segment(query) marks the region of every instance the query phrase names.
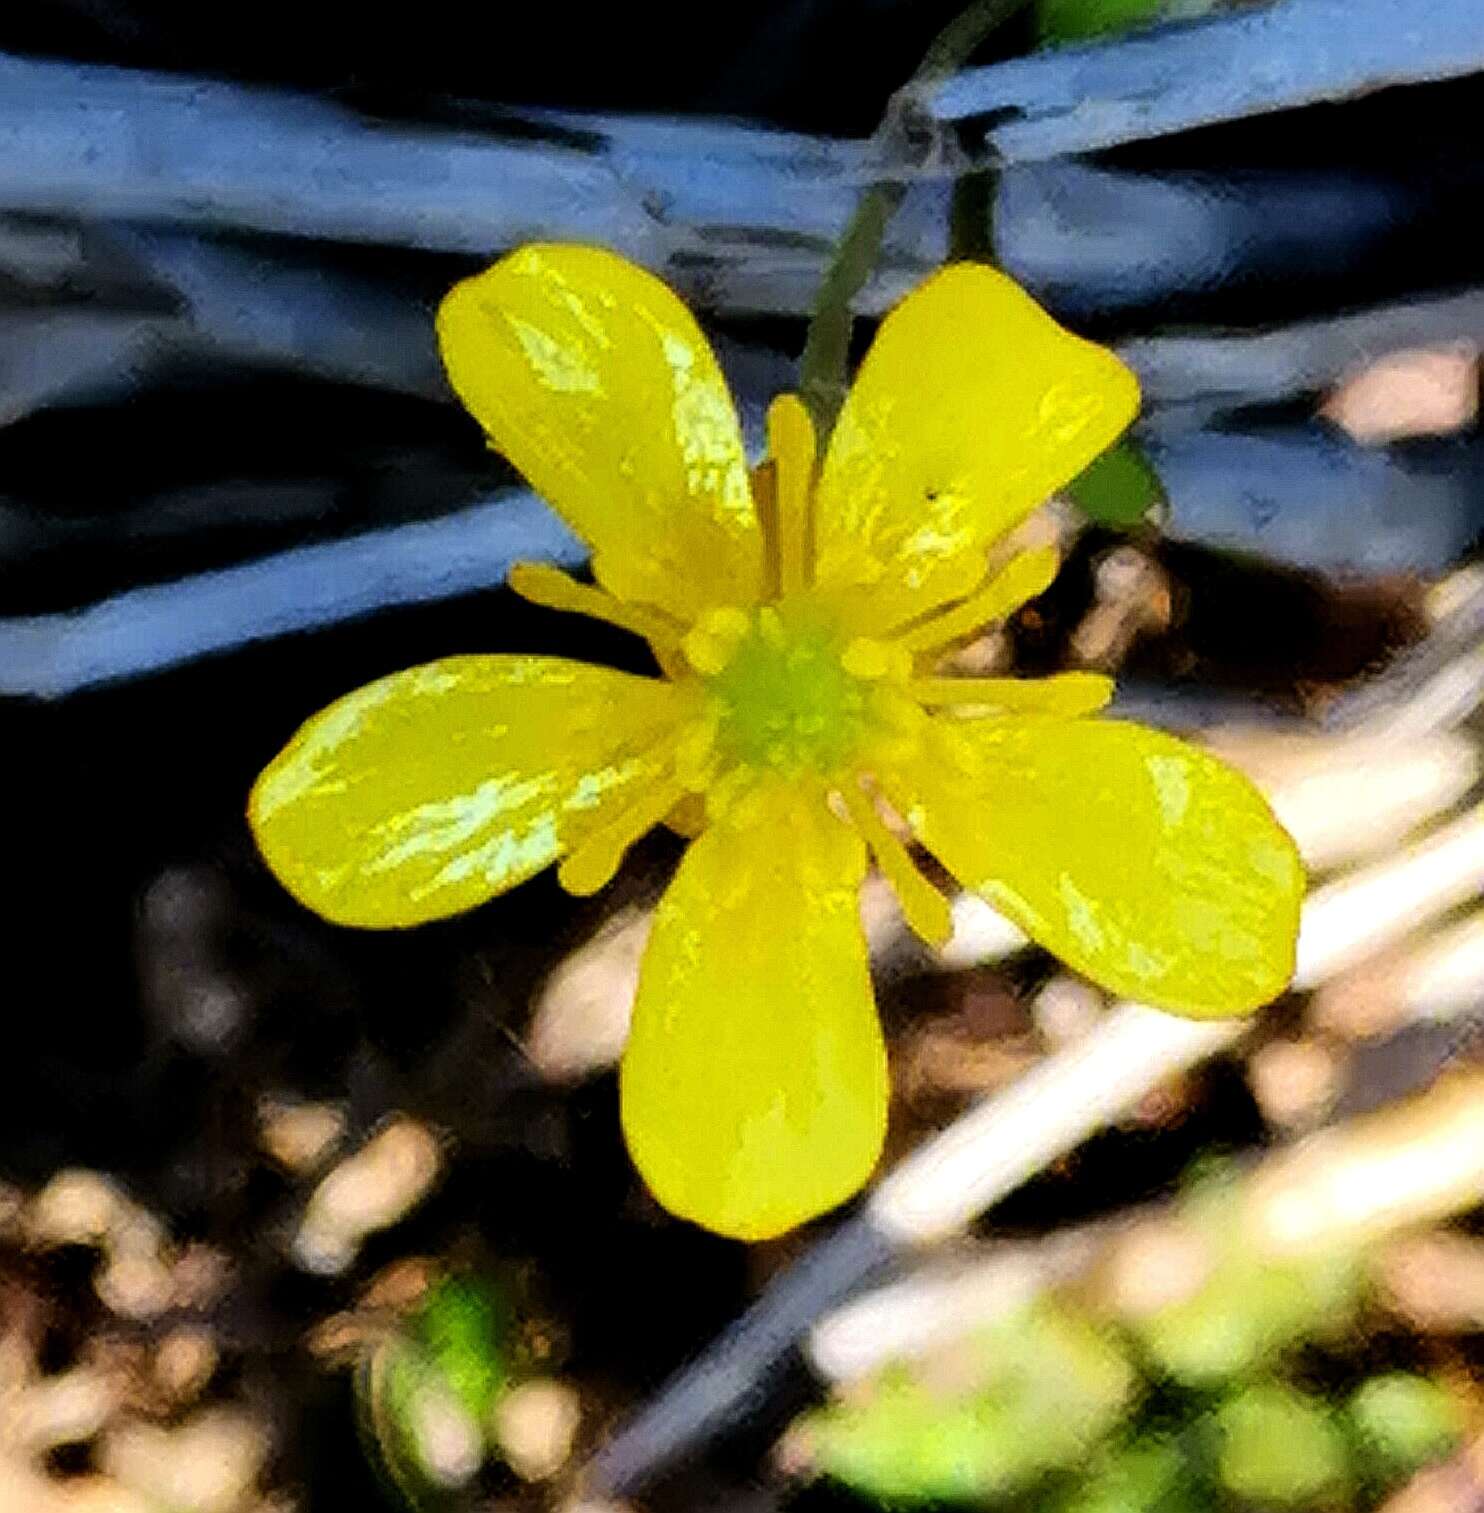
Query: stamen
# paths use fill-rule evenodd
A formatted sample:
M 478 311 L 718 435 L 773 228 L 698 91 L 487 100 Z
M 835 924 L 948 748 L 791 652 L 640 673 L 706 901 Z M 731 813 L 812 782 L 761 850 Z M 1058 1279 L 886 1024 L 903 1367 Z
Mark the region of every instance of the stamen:
M 812 577 L 813 537 L 813 492 L 816 439 L 808 412 L 797 395 L 785 394 L 772 401 L 767 418 L 769 449 L 775 464 L 775 492 L 778 526 L 780 581 L 782 595 L 804 588 Z
M 715 748 L 720 721 L 713 711 L 702 715 L 683 729 L 675 748 L 674 767 L 676 780 L 690 792 L 703 791 L 715 778 L 718 766 L 718 759 Z
M 509 587 L 521 597 L 542 607 L 581 614 L 632 632 L 650 642 L 658 649 L 674 652 L 680 651 L 683 630 L 681 624 L 659 610 L 624 603 L 598 586 L 580 583 L 558 568 L 543 563 L 519 562 L 512 566 L 508 575 Z
M 882 684 L 871 689 L 869 695 L 869 710 L 879 724 L 897 734 L 915 736 L 920 734 L 928 719 L 923 710 L 903 691 L 893 686 Z
M 662 822 L 689 791 L 676 777 L 656 779 L 646 793 L 580 842 L 558 867 L 558 882 L 569 893 L 583 897 L 595 893 L 612 879 L 629 847 L 652 828 Z
M 781 575 L 776 461 L 767 457 L 751 470 L 750 479 L 755 508 L 763 541 L 764 599 L 769 601 L 778 597 L 781 587 Z
M 903 646 L 872 638 L 857 637 L 847 644 L 841 656 L 841 666 L 851 675 L 866 681 L 885 679 L 907 680 L 912 673 L 912 656 Z
M 924 754 L 941 767 L 971 778 L 982 777 L 984 769 L 984 758 L 978 745 L 967 736 L 964 725 L 956 722 L 924 716 L 926 726 L 923 737 Z M 890 802 L 897 803 L 897 796 L 888 789 L 887 797 Z
M 681 644 L 686 658 L 695 671 L 705 676 L 715 676 L 724 670 L 736 649 L 750 629 L 750 621 L 743 611 L 734 607 L 724 607 L 707 612 L 683 638 Z
M 880 816 L 873 799 L 852 783 L 840 789 L 840 796 L 854 825 L 871 850 L 878 866 L 896 894 L 909 925 L 923 939 L 934 945 L 944 945 L 953 931 L 949 902 L 918 870 L 903 842 L 892 833 Z
M 989 622 L 1006 616 L 1045 590 L 1054 579 L 1059 565 L 1059 555 L 1053 547 L 1041 547 L 1018 554 L 997 574 L 969 598 L 924 622 L 915 624 L 893 637 L 897 644 L 916 654 L 939 650 L 976 631 Z
M 744 763 L 732 767 L 710 785 L 705 796 L 707 816 L 712 819 L 733 816 L 746 799 L 755 793 L 758 781 L 758 774 L 752 766 Z
M 1114 693 L 1114 680 L 1097 673 L 1072 671 L 1041 679 L 946 677 L 914 679 L 905 685 L 906 694 L 926 706 L 989 706 L 1004 712 L 1073 717 L 1094 713 L 1107 705 Z
M 870 687 L 867 707 L 874 727 L 869 736 L 871 752 L 876 760 L 890 762 L 909 760 L 917 754 L 924 736 L 934 723 L 922 707 L 896 685 L 879 682 Z

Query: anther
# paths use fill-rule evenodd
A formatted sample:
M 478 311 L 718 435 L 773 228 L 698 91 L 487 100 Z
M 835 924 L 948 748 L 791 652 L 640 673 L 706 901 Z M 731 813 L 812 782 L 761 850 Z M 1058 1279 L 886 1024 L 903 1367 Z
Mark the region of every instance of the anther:
M 737 647 L 749 630 L 749 621 L 746 613 L 734 606 L 709 610 L 684 637 L 681 643 L 686 658 L 694 669 L 704 676 L 716 676 L 726 667 Z
M 765 605 L 758 612 L 758 630 L 763 641 L 774 648 L 781 648 L 787 639 L 782 620 L 776 608 L 771 605 Z

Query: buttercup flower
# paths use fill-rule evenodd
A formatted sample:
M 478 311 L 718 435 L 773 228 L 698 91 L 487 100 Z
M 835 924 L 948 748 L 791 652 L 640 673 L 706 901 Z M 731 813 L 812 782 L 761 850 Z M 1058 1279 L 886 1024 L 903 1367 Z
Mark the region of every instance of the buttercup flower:
M 302 902 L 332 920 L 363 927 L 407 926 L 474 907 L 555 862 L 569 891 L 599 889 L 636 838 L 663 821 L 695 837 L 656 913 L 621 1071 L 622 1122 L 635 1163 L 658 1200 L 675 1213 L 739 1238 L 772 1236 L 844 1200 L 866 1181 L 881 1149 L 889 1084 L 857 903 L 870 856 L 892 883 L 914 928 L 932 942 L 947 937 L 949 911 L 878 808 L 883 800 L 964 887 L 978 891 L 1064 960 L 1111 990 L 1194 1016 L 1242 1013 L 1276 996 L 1291 973 L 1301 872 L 1293 845 L 1247 780 L 1193 746 L 1131 724 L 1089 719 L 1110 697 L 1106 678 L 1074 672 L 1036 682 L 934 676 L 941 651 L 1047 587 L 1055 554 L 1028 550 L 987 574 L 989 548 L 1114 441 L 1137 410 L 1136 381 L 1111 354 L 1062 330 L 1006 277 L 978 265 L 948 266 L 884 319 L 820 462 L 806 409 L 785 395 L 768 412 L 770 457 L 750 478 L 735 413 L 714 357 L 691 316 L 664 284 L 613 254 L 587 247 L 535 245 L 516 252 L 448 294 L 437 327 L 452 384 L 491 440 L 592 546 L 593 586 L 535 564 L 511 574 L 517 593 L 628 628 L 651 645 L 661 674 L 650 678 L 540 655 L 461 655 L 396 673 L 348 695 L 308 721 L 257 782 L 249 817 L 269 866 Z

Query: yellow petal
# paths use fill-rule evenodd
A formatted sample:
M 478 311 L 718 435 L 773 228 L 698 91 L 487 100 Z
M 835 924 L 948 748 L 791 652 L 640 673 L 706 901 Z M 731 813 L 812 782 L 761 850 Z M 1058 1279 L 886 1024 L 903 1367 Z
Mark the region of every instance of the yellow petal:
M 926 845 L 965 887 L 982 893 L 1052 952 L 1112 991 L 1199 1018 L 1247 1012 L 1279 995 L 1291 977 L 1303 874 L 1294 844 L 1250 781 L 1205 752 L 1162 733 L 1115 721 L 1006 718 L 956 723 L 918 757 L 880 775 L 887 793 Z
M 608 590 L 630 601 L 657 605 L 690 618 L 708 603 L 753 603 L 760 590 L 763 551 L 737 417 L 716 360 L 693 318 L 672 291 L 653 276 L 610 252 L 582 246 L 531 245 L 456 286 L 442 302 L 437 323 L 443 359 L 454 389 L 500 450 L 594 549 L 594 575 Z
M 1110 352 L 1065 332 L 1010 279 L 982 265 L 959 263 L 939 271 L 885 318 L 847 399 L 828 448 L 816 497 L 816 574 L 822 585 L 865 591 L 862 629 L 899 623 L 935 604 L 968 594 L 984 575 L 984 550 L 1105 450 L 1133 418 L 1139 404 L 1136 378 Z
M 858 890 L 867 865 L 863 843 L 821 803 L 776 795 L 763 813 L 747 803 L 716 823 L 691 847 L 660 906 L 642 965 L 631 1037 L 621 1067 L 622 1120 L 632 1157 L 657 1199 L 672 1212 L 727 1235 L 750 1240 L 773 1236 L 842 1202 L 862 1186 L 879 1156 L 885 1128 L 888 1077 L 859 918 Z
M 530 656 L 461 656 L 415 667 L 360 688 L 310 719 L 260 776 L 250 799 L 249 816 L 259 847 L 274 873 L 302 903 L 334 922 L 366 927 L 408 926 L 469 909 L 539 871 L 629 803 L 663 767 L 688 701 L 677 686 L 574 662 Z

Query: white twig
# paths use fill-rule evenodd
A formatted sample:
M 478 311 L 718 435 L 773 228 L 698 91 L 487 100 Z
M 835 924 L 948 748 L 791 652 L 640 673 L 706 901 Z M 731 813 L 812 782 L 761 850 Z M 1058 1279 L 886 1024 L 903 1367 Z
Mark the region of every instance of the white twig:
M 1049 1288 L 1082 1272 L 1109 1237 L 1110 1225 L 1105 1222 L 1065 1231 L 1033 1243 L 996 1245 L 990 1254 L 977 1253 L 940 1262 L 932 1261 L 900 1280 L 868 1292 L 826 1315 L 810 1332 L 805 1353 L 817 1376 L 836 1384 L 859 1380 L 888 1360 L 924 1355 L 963 1336 L 965 1331 L 1003 1317 Z M 1130 1222 L 1120 1218 L 1117 1228 Z
M 961 72 L 933 90 L 927 106 L 934 117 L 946 121 L 1003 113 L 989 135 L 993 147 L 1005 161 L 1021 161 L 1088 152 L 1252 116 L 1366 94 L 1381 87 L 1461 77 L 1484 66 L 1484 11 L 1452 0 L 1417 0 L 1402 10 L 1391 0 L 1284 0 L 1231 14 L 1087 46 L 1064 48 Z
M 1303 991 L 1398 939 L 1429 920 L 1478 895 L 1484 888 L 1484 806 L 1479 806 L 1402 855 L 1336 881 L 1314 893 L 1305 905 L 1298 948 L 1298 963 L 1293 986 Z
M 1193 1065 L 1236 1041 L 1247 1026 L 1244 1020 L 1196 1021 L 1178 1018 L 1138 1003 L 1119 1004 L 1083 1041 L 1044 1062 L 975 1108 L 912 1154 L 878 1185 L 867 1206 L 872 1223 L 902 1248 L 930 1244 L 954 1235 L 992 1204 L 1115 1118 L 1171 1075 Z
M 528 558 L 567 563 L 581 562 L 586 550 L 532 493 L 512 490 L 441 519 L 414 522 L 335 541 L 297 547 L 266 558 L 182 580 L 134 588 L 81 610 L 0 620 L 0 696 L 60 698 L 82 689 L 153 672 L 258 641 L 340 623 L 388 607 L 436 601 L 499 586 L 513 561 Z
M 974 1109 L 907 1158 L 878 1185 L 867 1206 L 872 1224 L 900 1247 L 927 1245 L 958 1232 L 988 1207 L 1120 1115 L 1167 1078 L 1226 1048 L 1242 1036 L 1250 1020 L 1191 1021 L 1136 1003 L 1122 1003 L 1082 1041 L 1046 1061 Z M 1396 860 L 1388 860 L 1319 890 L 1304 904 L 1294 988 L 1305 989 L 1484 889 L 1484 809 L 1477 809 Z

